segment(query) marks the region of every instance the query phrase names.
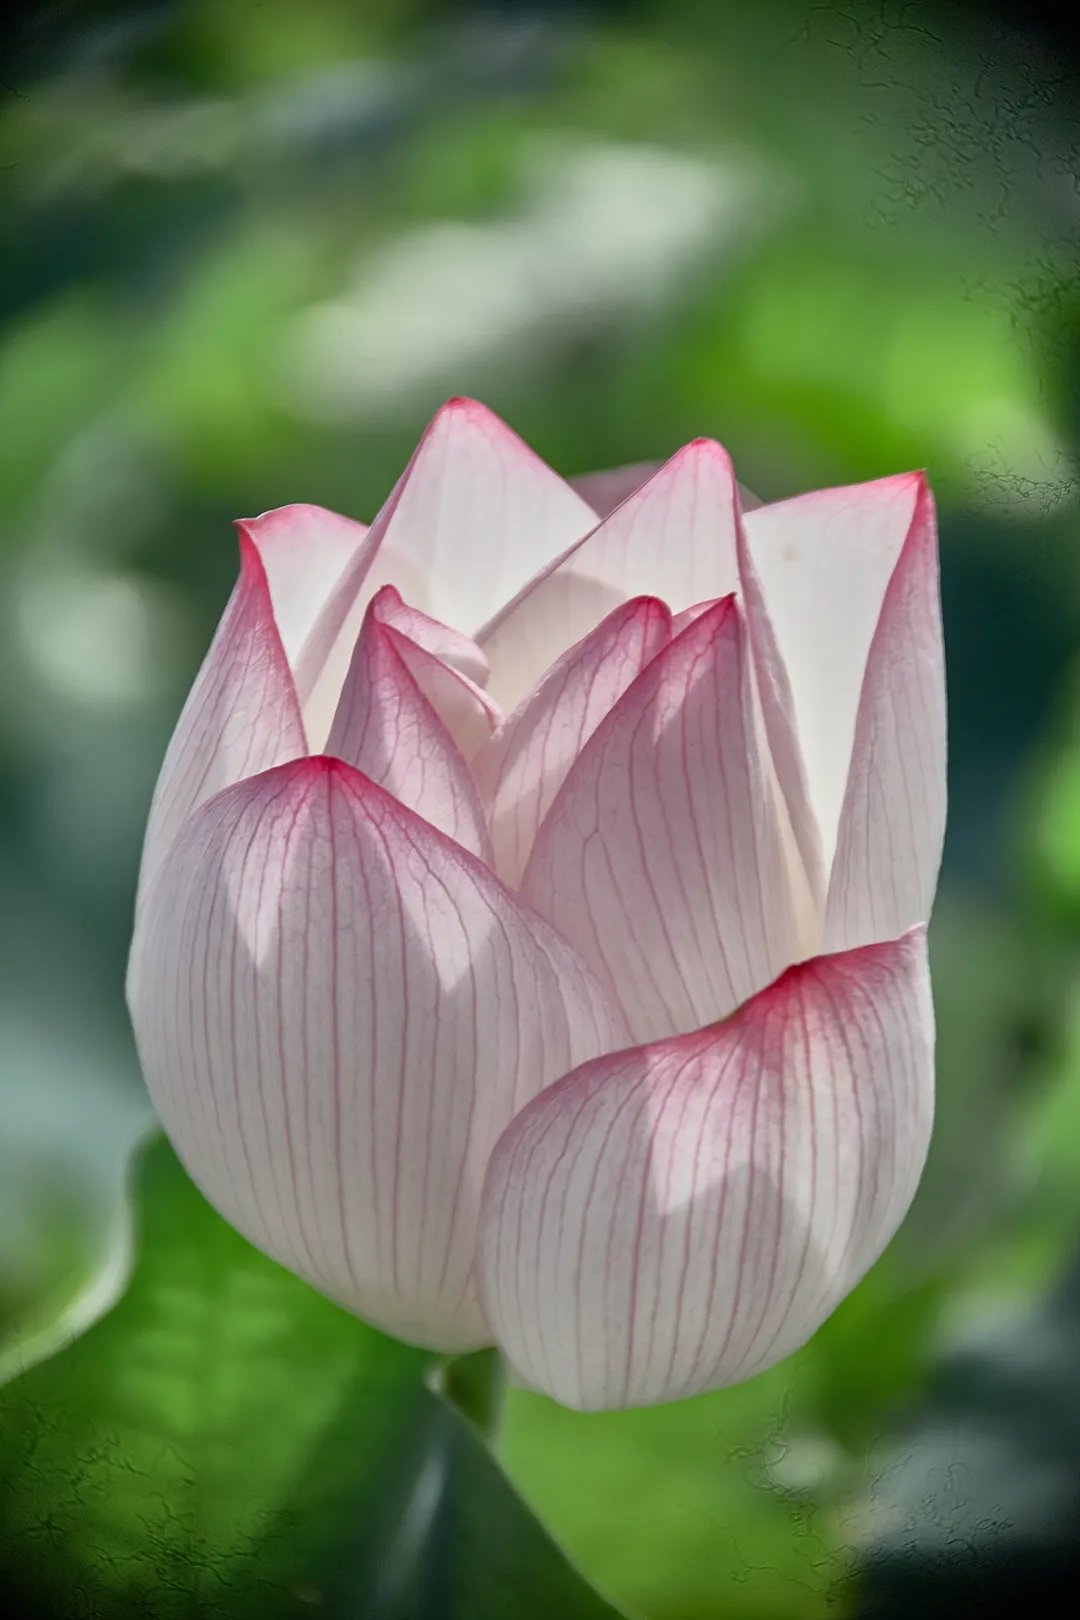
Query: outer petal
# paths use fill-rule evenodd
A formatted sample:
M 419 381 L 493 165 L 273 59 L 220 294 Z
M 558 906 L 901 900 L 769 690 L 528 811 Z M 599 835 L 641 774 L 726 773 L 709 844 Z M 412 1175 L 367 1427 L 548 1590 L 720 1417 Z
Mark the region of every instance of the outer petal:
M 221 789 L 249 775 L 307 752 L 299 705 L 275 620 L 264 566 L 255 544 L 240 530 L 240 575 L 169 743 L 152 802 L 140 870 L 140 899 L 187 817 Z
M 903 939 L 795 967 L 722 1025 L 589 1062 L 541 1095 L 514 1120 L 493 1153 L 484 1189 L 478 1262 L 485 1313 L 499 1343 L 522 1379 L 570 1406 L 591 1409 L 651 1404 L 734 1383 L 778 1361 L 805 1342 L 881 1253 L 908 1208 L 926 1156 L 933 1110 L 933 1024 L 923 930 Z
M 865 484 L 817 492 L 748 512 L 744 521 L 748 551 L 763 594 L 763 604 L 785 666 L 810 797 L 819 828 L 825 871 L 831 866 L 851 758 L 856 716 L 868 654 L 890 578 L 913 522 L 923 486 L 922 474 L 908 474 Z
M 944 657 L 939 599 L 936 530 L 932 498 L 925 484 L 920 490 L 914 519 L 887 589 L 869 653 L 855 725 L 855 737 L 828 894 L 825 930 L 825 948 L 836 950 L 891 937 L 930 915 L 943 843 L 946 805 L 946 722 Z
M 711 440 L 698 440 L 682 449 L 592 532 L 531 583 L 476 636 L 492 664 L 490 689 L 505 707 L 518 701 L 567 646 L 577 642 L 612 608 L 637 595 L 661 597 L 676 612 L 695 603 L 727 594 L 737 587 L 735 482 L 728 454 Z
M 540 830 L 522 881 L 522 893 L 603 973 L 623 1006 L 634 1040 L 644 1040 L 693 1029 L 729 1012 L 803 953 L 777 798 L 759 728 L 744 620 L 734 598 L 727 598 L 703 614 L 652 661 L 602 722 L 574 765 Z
M 371 545 L 365 546 L 369 531 L 365 525 L 314 504 L 294 504 L 263 513 L 256 518 L 239 520 L 237 527 L 257 548 L 265 568 L 277 626 L 290 667 L 297 668 L 305 644 L 323 606 L 347 564 L 372 553 Z
M 474 854 L 490 864 L 491 850 L 485 813 L 474 778 L 448 731 L 420 690 L 397 649 L 398 638 L 378 618 L 374 602 L 369 607 L 342 692 L 326 751 L 353 765 L 405 805 Z
M 670 638 L 671 616 L 665 605 L 654 598 L 636 598 L 613 611 L 594 631 L 561 657 L 514 713 L 506 719 L 474 758 L 473 768 L 490 817 L 496 871 L 512 886 L 519 882 L 538 828 L 581 749 L 620 696 Z
M 180 1155 L 207 1196 L 250 1240 L 342 1304 L 404 1338 L 450 1350 L 490 1342 L 471 1277 L 480 1183 L 493 1142 L 517 1110 L 561 1071 L 619 1040 L 619 1027 L 596 983 L 565 942 L 513 900 L 488 870 L 345 764 L 321 757 L 282 768 L 229 789 L 189 823 L 145 905 L 129 993 L 145 1079 Z
M 412 604 L 455 626 L 471 629 L 482 623 L 538 569 L 596 524 L 594 512 L 496 416 L 474 400 L 454 399 L 443 406 L 430 423 L 407 468 L 373 524 L 371 534 L 380 554 L 373 567 L 361 558 L 343 574 L 324 609 L 297 682 L 329 722 L 367 601 L 384 584 L 398 585 Z M 319 742 L 318 728 L 310 727 L 313 743 Z

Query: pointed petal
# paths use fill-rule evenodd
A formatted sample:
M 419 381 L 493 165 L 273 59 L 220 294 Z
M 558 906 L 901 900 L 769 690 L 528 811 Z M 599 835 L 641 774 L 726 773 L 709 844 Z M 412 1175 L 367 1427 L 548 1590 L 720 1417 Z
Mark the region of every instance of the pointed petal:
M 782 1359 L 807 1340 L 881 1253 L 907 1210 L 926 1158 L 933 1111 L 933 1022 L 923 930 L 895 941 L 795 967 L 718 1027 L 599 1058 L 547 1090 L 515 1119 L 494 1150 L 483 1193 L 478 1264 L 484 1310 L 498 1342 L 521 1379 L 570 1406 L 593 1410 L 673 1400 L 742 1380 Z
M 820 833 L 824 870 L 831 865 L 851 757 L 857 710 L 867 658 L 888 583 L 912 524 L 922 484 L 921 474 L 907 474 L 864 484 L 817 492 L 748 512 L 744 520 L 747 549 L 761 587 L 764 609 L 785 667 L 810 798 Z M 755 629 L 760 617 L 750 605 Z
M 320 506 L 299 503 L 268 511 L 255 518 L 238 520 L 237 526 L 257 548 L 265 569 L 277 627 L 291 668 L 296 668 L 304 646 L 322 608 L 348 563 L 363 554 L 368 527 Z
M 819 919 L 823 914 L 826 879 L 821 834 L 811 796 L 790 680 L 765 601 L 764 592 L 746 539 L 746 525 L 740 512 L 737 541 L 741 594 L 746 616 L 764 728 L 783 804 L 786 840 L 790 848 L 790 865 L 801 870 L 807 905 Z M 813 946 L 814 953 L 819 947 L 819 938 Z
M 371 609 L 383 625 L 398 654 L 424 698 L 438 716 L 464 759 L 468 762 L 490 738 L 502 718 L 500 709 L 484 690 L 453 664 L 430 649 L 437 638 L 423 628 L 437 624 L 420 613 L 412 625 L 426 635 L 427 645 L 421 644 L 398 628 L 406 619 L 399 611 L 400 598 L 391 587 L 383 587 L 372 600 Z
M 519 882 L 539 826 L 578 754 L 612 706 L 670 638 L 670 615 L 665 605 L 654 598 L 636 598 L 610 613 L 594 631 L 560 657 L 514 714 L 506 719 L 474 758 L 473 769 L 490 818 L 495 868 L 504 881 L 513 886 Z
M 491 849 L 485 813 L 474 778 L 445 726 L 419 689 L 398 650 L 396 635 L 379 620 L 374 601 L 369 607 L 342 692 L 326 751 L 354 766 L 407 807 L 490 865 Z
M 729 1012 L 803 953 L 773 781 L 763 748 L 742 614 L 733 597 L 708 610 L 653 660 L 603 721 L 576 761 L 538 833 L 521 885 L 521 894 L 569 938 L 617 992 L 635 1041 L 697 1028 Z
M 384 585 L 377 594 L 379 616 L 382 622 L 407 637 L 424 650 L 436 656 L 480 687 L 484 686 L 490 672 L 488 660 L 480 647 L 468 636 L 407 604 L 393 585 Z
M 620 1039 L 619 1025 L 587 969 L 555 932 L 518 905 L 486 868 L 342 762 L 319 757 L 273 771 L 221 794 L 188 825 L 147 901 L 135 948 L 129 1000 L 146 1081 L 177 1150 L 207 1197 L 251 1241 L 340 1303 L 400 1337 L 449 1350 L 491 1342 L 476 1301 L 472 1272 L 480 1183 L 493 1141 L 523 1103 L 567 1068 Z
M 264 564 L 254 543 L 240 531 L 240 573 L 213 640 L 180 715 L 165 756 L 150 811 L 139 879 L 140 896 L 144 893 L 187 817 L 216 793 L 240 779 L 306 753 L 304 730 L 293 682 L 274 617 Z
M 610 610 L 633 596 L 646 595 L 663 599 L 677 612 L 698 602 L 725 595 L 737 588 L 735 483 L 728 454 L 712 441 L 698 440 L 682 449 L 599 526 L 536 578 L 476 636 L 493 666 L 489 687 L 504 707 L 517 703 L 565 648 L 577 642 Z
M 452 399 L 434 416 L 405 471 L 371 528 L 379 558 L 372 567 L 364 561 L 346 570 L 327 603 L 298 683 L 326 717 L 327 730 L 367 601 L 384 584 L 396 585 L 410 602 L 450 624 L 471 630 L 489 618 L 533 573 L 596 524 L 593 511 L 494 414 L 473 400 Z M 314 747 L 319 745 L 319 731 L 308 726 Z
M 946 801 L 946 722 L 944 657 L 940 608 L 935 514 L 929 488 L 921 487 L 915 515 L 887 590 L 870 649 L 859 703 L 850 770 L 840 817 L 836 853 L 830 877 L 825 926 L 825 949 L 838 950 L 891 937 L 930 916 L 944 837 Z

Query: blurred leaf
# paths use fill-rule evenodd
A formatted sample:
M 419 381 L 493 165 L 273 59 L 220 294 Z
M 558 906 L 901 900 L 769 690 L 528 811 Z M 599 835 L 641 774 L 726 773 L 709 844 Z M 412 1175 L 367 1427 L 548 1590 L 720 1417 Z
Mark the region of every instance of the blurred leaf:
M 852 1561 L 830 1511 L 836 1493 L 850 1475 L 841 1450 L 808 1422 L 805 1395 L 814 1391 L 804 1367 L 811 1350 L 737 1387 L 676 1403 L 634 1411 L 581 1414 L 524 1391 L 512 1392 L 500 1449 L 512 1477 L 585 1569 L 621 1602 L 656 1620 L 822 1620 L 845 1614 Z
M 315 1612 L 343 1620 L 503 1620 L 507 1614 L 614 1620 L 614 1613 L 577 1577 L 511 1491 L 479 1439 L 428 1387 L 429 1354 L 394 1342 L 339 1309 L 249 1246 L 202 1201 L 163 1140 L 144 1153 L 139 1179 L 142 1230 L 138 1260 L 125 1297 L 89 1332 L 0 1391 L 0 1557 L 5 1587 L 23 1613 L 103 1620 L 192 1618 L 282 1620 Z
M 84 298 L 56 306 L 11 331 L 0 358 L 0 494 L 7 516 L 26 499 L 40 495 L 41 485 L 52 462 L 92 414 L 104 408 L 123 384 L 123 354 L 108 327 L 105 313 Z M 5 524 L 5 540 L 12 534 Z

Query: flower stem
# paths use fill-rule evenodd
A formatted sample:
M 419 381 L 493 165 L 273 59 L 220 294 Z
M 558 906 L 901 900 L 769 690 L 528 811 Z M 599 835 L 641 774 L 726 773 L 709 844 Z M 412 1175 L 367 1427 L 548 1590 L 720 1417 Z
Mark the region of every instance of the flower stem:
M 505 1373 L 499 1352 L 492 1347 L 450 1359 L 443 1367 L 441 1377 L 441 1393 L 485 1439 L 493 1440 L 501 1421 L 505 1392 Z

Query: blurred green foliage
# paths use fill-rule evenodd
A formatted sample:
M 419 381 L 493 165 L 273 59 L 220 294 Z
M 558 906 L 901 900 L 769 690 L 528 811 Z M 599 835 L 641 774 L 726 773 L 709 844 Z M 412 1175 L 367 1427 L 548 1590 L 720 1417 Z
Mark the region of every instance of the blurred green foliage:
M 524 1587 L 538 1611 L 576 1620 L 614 1620 L 613 1612 L 569 1569 L 507 1487 L 479 1439 L 426 1386 L 432 1357 L 395 1342 L 351 1317 L 250 1247 L 204 1203 L 162 1139 L 142 1154 L 135 1192 L 138 1257 L 119 1304 L 70 1347 L 9 1382 L 0 1394 L 0 1526 L 8 1597 L 23 1611 L 114 1620 L 149 1614 L 160 1620 L 206 1612 L 224 1620 L 287 1620 L 318 1610 L 400 1620 L 436 1613 L 448 1620 L 502 1620 Z
M 917 1559 L 929 1533 L 904 1502 L 895 1448 L 918 1449 L 958 1345 L 994 1346 L 999 1324 L 1028 1321 L 1076 1255 L 1080 1217 L 1080 731 L 1076 728 L 1077 563 L 1075 157 L 1062 106 L 1034 49 L 908 6 L 724 5 L 463 9 L 401 0 L 189 0 L 41 33 L 0 113 L 0 513 L 0 900 L 6 925 L 0 1003 L 0 1323 L 14 1360 L 33 1360 L 93 1313 L 78 1297 L 124 1219 L 122 1165 L 149 1118 L 123 1019 L 122 976 L 141 827 L 162 748 L 232 578 L 232 518 L 299 499 L 370 517 L 402 466 L 426 416 L 451 391 L 480 395 L 565 473 L 661 455 L 698 433 L 723 439 L 747 484 L 766 498 L 924 465 L 939 497 L 951 705 L 951 825 L 933 946 L 940 1039 L 938 1126 L 917 1204 L 888 1255 L 799 1357 L 744 1386 L 671 1408 L 585 1417 L 515 1391 L 500 1449 L 510 1476 L 588 1576 L 617 1601 L 655 1620 L 759 1620 L 858 1612 L 869 1556 L 901 1524 Z M 191 1471 L 194 1450 L 228 1435 L 258 1470 L 258 1514 L 319 1514 L 297 1485 L 311 1466 L 338 1492 L 330 1517 L 361 1560 L 375 1461 L 397 1445 L 399 1363 L 375 1403 L 359 1372 L 374 1340 L 233 1240 L 174 1180 L 156 1230 L 186 1280 L 155 1329 L 152 1271 L 88 1337 L 11 1387 L 12 1399 L 77 1416 L 43 1437 L 55 1475 L 94 1475 L 94 1519 L 42 1469 L 18 1487 L 14 1460 L 33 1434 L 16 1423 L 0 1465 L 11 1544 L 48 1566 L 50 1513 L 65 1521 L 61 1581 L 110 1528 L 160 1570 L 178 1547 L 116 1464 L 120 1455 L 175 1481 L 229 1477 Z M 100 1430 L 135 1360 L 165 1378 L 197 1311 L 256 1342 L 260 1398 L 225 1409 L 174 1391 L 214 1433 L 170 1441 L 166 1462 Z M 228 1511 L 214 1568 L 263 1548 Z M 304 1590 L 323 1554 L 307 1539 L 280 1580 Z M 1006 1503 L 1020 1439 L 1002 1443 L 989 1495 Z M 276 1301 L 264 1335 L 246 1278 Z M 998 1435 L 992 1402 L 971 1419 L 985 1438 Z M 119 1562 L 101 1590 L 130 1598 Z M 242 1291 L 224 1304 L 218 1259 Z M 1075 1482 L 1080 1456 L 1052 1459 Z M 332 1613 L 357 1613 L 357 1585 Z M 168 1197 L 189 1213 L 167 1227 Z

